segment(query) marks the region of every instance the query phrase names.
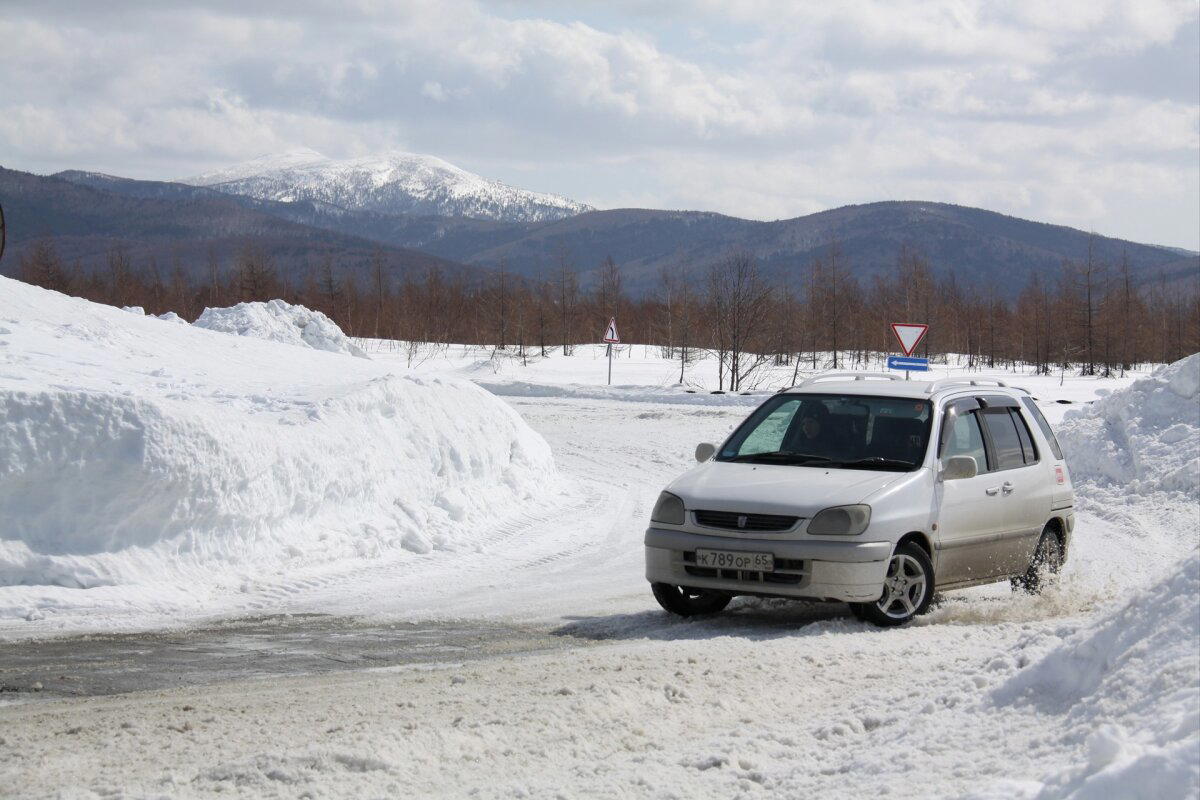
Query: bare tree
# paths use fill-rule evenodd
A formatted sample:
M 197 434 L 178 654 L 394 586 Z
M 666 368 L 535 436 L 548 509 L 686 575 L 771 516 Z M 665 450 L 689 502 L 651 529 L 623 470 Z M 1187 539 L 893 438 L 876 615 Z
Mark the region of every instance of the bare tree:
M 1103 266 L 1097 262 L 1094 256 L 1094 234 L 1089 236 L 1086 257 L 1084 262 L 1072 265 L 1069 269 L 1074 286 L 1082 306 L 1080 310 L 1080 322 L 1083 329 L 1082 338 L 1082 347 L 1084 359 L 1081 375 L 1096 375 L 1095 340 L 1095 325 L 1097 288 L 1104 272 Z
M 504 259 L 500 259 L 497 268 L 493 274 L 489 293 L 490 297 L 491 316 L 493 323 L 494 340 L 498 350 L 505 350 L 509 341 L 509 333 L 512 311 L 512 279 Z
M 211 244 L 207 251 L 208 292 L 207 301 L 208 306 L 216 308 L 222 307 L 221 285 L 222 281 L 220 263 Z
M 42 239 L 35 243 L 31 252 L 21 257 L 18 264 L 18 275 L 21 280 L 55 291 L 68 292 L 71 282 L 52 242 Z
M 372 338 L 380 339 L 385 313 L 385 307 L 387 303 L 388 288 L 385 281 L 384 270 L 384 256 L 381 248 L 377 247 L 372 255 L 371 262 L 372 287 L 374 296 L 374 321 L 372 331 Z
M 737 391 L 743 388 L 749 379 L 767 360 L 760 347 L 763 343 L 761 335 L 768 323 L 768 312 L 774 290 L 761 276 L 757 261 L 748 253 L 736 252 L 710 267 L 708 279 L 709 302 L 713 310 L 719 350 L 727 355 L 727 362 L 730 390 Z
M 272 299 L 277 293 L 277 278 L 269 256 L 261 247 L 252 242 L 247 242 L 239 254 L 235 268 L 240 298 L 244 301 L 262 301 Z
M 597 289 L 596 301 L 598 316 L 602 318 L 597 320 L 602 327 L 610 318 L 616 318 L 620 316 L 623 294 L 621 270 L 609 255 L 601 264 Z
M 574 328 L 574 321 L 579 305 L 579 285 L 578 276 L 565 250 L 559 253 L 559 262 L 557 278 L 557 299 L 560 325 L 559 329 L 563 355 L 568 356 L 572 355 L 575 343 Z
M 111 288 L 110 293 L 111 302 L 117 306 L 125 306 L 130 304 L 133 279 L 131 262 L 127 251 L 123 245 L 117 244 L 110 249 L 107 254 L 106 263 Z

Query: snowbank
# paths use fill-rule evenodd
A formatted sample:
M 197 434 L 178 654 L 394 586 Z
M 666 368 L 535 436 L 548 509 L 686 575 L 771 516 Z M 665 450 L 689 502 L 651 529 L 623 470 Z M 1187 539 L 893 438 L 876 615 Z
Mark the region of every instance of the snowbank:
M 132 314 L 0 278 L 0 617 L 36 617 L 83 605 L 150 609 L 203 608 L 264 582 L 289 580 L 387 556 L 476 547 L 500 519 L 549 499 L 558 484 L 549 446 L 506 405 L 465 380 L 395 376 L 383 364 L 253 339 L 236 338 Z
M 1050 779 L 1038 798 L 1184 797 L 1200 788 L 1200 673 L 1200 554 L 1193 552 L 1169 578 L 1131 598 L 1122 608 L 1078 632 L 1036 664 L 1016 674 L 992 695 L 998 705 L 1033 705 L 1039 712 L 1065 715 L 1067 743 L 1083 747 L 1087 761 Z
M 276 299 L 269 302 L 244 302 L 228 308 L 206 308 L 193 325 L 202 328 L 283 343 L 310 347 L 314 349 L 347 354 L 362 358 L 370 357 L 353 343 L 331 319 L 322 313 Z
M 1162 368 L 1128 387 L 1099 398 L 1089 409 L 1067 411 L 1058 433 L 1075 481 L 1122 488 L 1130 495 L 1144 495 L 1162 491 L 1182 493 L 1194 500 L 1200 500 L 1200 354 L 1195 354 Z

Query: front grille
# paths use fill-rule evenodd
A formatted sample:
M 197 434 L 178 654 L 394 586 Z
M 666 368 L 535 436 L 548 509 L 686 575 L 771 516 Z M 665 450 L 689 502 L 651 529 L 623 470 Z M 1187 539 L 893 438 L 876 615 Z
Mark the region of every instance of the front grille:
M 736 512 L 732 512 L 705 510 L 698 510 L 694 512 L 697 524 L 707 527 L 734 530 L 759 531 L 782 531 L 791 529 L 800 518 L 795 516 L 760 514 L 740 514 Z

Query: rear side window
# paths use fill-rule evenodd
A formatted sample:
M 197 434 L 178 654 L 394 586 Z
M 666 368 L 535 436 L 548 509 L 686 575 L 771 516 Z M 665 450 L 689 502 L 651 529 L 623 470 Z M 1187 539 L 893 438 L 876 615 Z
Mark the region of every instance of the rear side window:
M 1052 452 L 1057 460 L 1063 460 L 1063 453 L 1052 429 L 1038 408 L 1032 397 L 1027 396 L 1023 396 L 1020 401 L 1032 417 L 1050 446 Z
M 1033 437 L 1029 432 L 1029 426 L 1025 424 L 1025 418 L 1021 416 L 1021 410 L 1014 408 L 1010 408 L 1008 413 L 1012 414 L 1013 422 L 1017 427 L 1017 438 L 1021 440 L 1021 449 L 1025 454 L 1025 464 L 1036 464 L 1038 459 L 1037 449 L 1033 444 Z
M 995 459 L 995 469 L 1002 470 L 1024 466 L 1025 461 L 1020 439 L 1014 421 L 1007 408 L 989 409 L 982 414 L 983 419 L 991 438 Z

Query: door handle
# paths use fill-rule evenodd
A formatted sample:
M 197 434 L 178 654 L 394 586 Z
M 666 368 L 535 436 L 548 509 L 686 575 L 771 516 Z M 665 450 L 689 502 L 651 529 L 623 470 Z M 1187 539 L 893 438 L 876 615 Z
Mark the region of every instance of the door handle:
M 994 496 L 998 494 L 1000 490 L 1000 487 L 990 487 L 985 490 L 985 493 L 990 496 Z
M 1004 495 L 1007 495 L 1012 493 L 1014 489 L 1013 483 L 1006 481 L 1002 486 Z

